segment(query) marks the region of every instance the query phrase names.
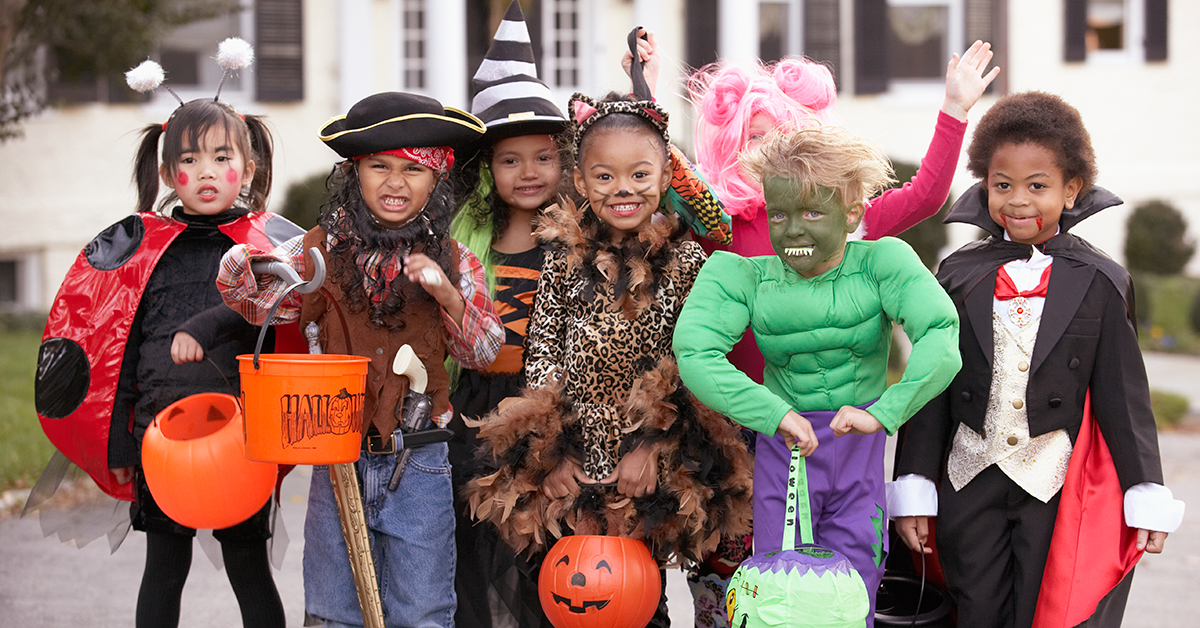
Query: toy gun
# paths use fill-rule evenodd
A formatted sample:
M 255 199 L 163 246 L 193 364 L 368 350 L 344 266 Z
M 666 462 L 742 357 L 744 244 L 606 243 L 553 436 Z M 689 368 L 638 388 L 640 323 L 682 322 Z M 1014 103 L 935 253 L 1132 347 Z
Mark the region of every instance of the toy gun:
M 399 349 L 393 363 L 393 373 L 409 378 L 409 386 L 404 398 L 395 410 L 399 423 L 399 433 L 394 435 L 397 464 L 387 488 L 392 491 L 396 490 L 403 476 L 413 448 L 429 444 L 448 441 L 454 435 L 451 430 L 442 428 L 426 429 L 430 422 L 432 410 L 432 398 L 426 391 L 428 378 L 425 366 L 407 343 Z

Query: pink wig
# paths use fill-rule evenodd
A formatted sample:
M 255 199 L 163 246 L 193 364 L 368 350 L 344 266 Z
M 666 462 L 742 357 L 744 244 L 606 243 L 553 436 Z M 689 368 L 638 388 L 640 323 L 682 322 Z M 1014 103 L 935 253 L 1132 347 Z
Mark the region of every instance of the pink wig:
M 836 90 L 832 75 L 826 66 L 806 59 L 789 57 L 770 65 L 756 64 L 751 70 L 720 61 L 701 68 L 688 81 L 689 94 L 699 113 L 695 138 L 699 168 L 725 205 L 727 212 L 752 221 L 764 203 L 761 188 L 738 164 L 738 156 L 748 140 L 751 117 L 761 112 L 774 119 L 776 128 L 791 129 L 830 122 L 831 108 L 836 99 Z

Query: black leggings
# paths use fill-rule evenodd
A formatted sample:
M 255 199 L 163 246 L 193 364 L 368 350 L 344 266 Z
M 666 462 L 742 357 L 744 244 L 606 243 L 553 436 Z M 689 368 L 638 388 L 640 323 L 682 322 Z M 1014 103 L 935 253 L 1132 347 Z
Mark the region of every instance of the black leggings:
M 148 532 L 146 562 L 137 605 L 136 628 L 175 628 L 179 622 L 182 591 L 192 563 L 193 537 L 166 533 Z M 221 543 L 226 572 L 238 601 L 244 627 L 285 628 L 284 611 L 270 569 L 265 541 L 234 542 L 226 540 Z

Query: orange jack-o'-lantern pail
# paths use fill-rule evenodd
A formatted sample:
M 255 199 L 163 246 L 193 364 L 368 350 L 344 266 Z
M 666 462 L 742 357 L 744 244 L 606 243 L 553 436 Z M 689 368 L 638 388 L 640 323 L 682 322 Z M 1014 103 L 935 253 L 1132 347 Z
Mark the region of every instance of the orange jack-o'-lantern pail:
M 145 433 L 142 445 L 142 467 L 147 484 L 161 510 L 180 524 L 197 529 L 223 529 L 245 521 L 265 505 L 276 483 L 277 465 L 246 459 L 243 440 L 243 417 L 236 398 L 226 394 L 202 393 L 189 396 L 170 405 L 158 414 Z
M 261 354 L 256 369 L 253 355 L 238 355 L 245 420 L 246 454 L 250 459 L 285 464 L 332 464 L 353 462 L 358 459 L 361 447 L 364 392 L 369 358 L 349 355 L 325 354 Z
M 620 537 L 585 535 L 574 535 L 561 538 L 546 555 L 541 566 L 538 585 L 539 597 L 545 615 L 556 628 L 608 628 L 645 626 L 653 617 L 660 601 L 661 585 L 659 569 L 643 541 Z

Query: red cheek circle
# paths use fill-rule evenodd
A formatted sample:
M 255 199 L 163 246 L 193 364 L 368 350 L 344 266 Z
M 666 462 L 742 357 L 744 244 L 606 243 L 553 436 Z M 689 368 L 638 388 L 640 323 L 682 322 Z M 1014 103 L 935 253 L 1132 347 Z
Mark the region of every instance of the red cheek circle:
M 237 171 L 233 168 L 229 168 L 226 172 L 225 176 L 226 180 L 230 183 L 237 183 L 239 179 L 239 175 Z
M 186 172 L 179 172 L 176 177 L 176 181 L 179 186 L 186 186 L 189 180 L 188 176 Z

